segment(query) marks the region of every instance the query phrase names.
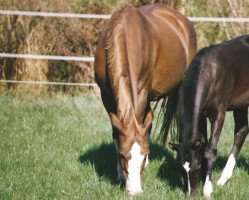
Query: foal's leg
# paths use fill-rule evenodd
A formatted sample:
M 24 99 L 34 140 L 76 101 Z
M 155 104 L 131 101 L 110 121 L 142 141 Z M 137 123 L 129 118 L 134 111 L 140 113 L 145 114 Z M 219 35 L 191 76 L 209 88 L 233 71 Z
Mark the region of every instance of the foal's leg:
M 217 183 L 222 186 L 231 178 L 235 164 L 236 164 L 236 160 L 244 142 L 248 133 L 248 107 L 244 107 L 239 109 L 234 110 L 234 118 L 235 124 L 234 137 L 234 141 L 232 150 L 228 160 L 220 178 Z
M 205 151 L 205 159 L 207 174 L 206 173 L 205 183 L 203 188 L 203 192 L 205 196 L 210 197 L 210 196 L 213 191 L 212 182 L 211 184 L 212 176 L 212 171 L 213 165 L 216 160 L 217 154 L 217 146 L 221 131 L 223 126 L 225 115 L 225 109 L 219 110 L 217 110 L 217 112 L 211 119 L 211 135 L 209 140 L 208 145 Z
M 206 117 L 202 114 L 200 117 L 199 122 L 199 132 L 201 136 L 201 140 L 202 144 L 204 144 L 202 151 L 204 151 L 204 150 L 206 146 L 208 141 L 207 138 L 207 121 Z M 207 172 L 207 168 L 205 163 L 206 161 L 205 162 L 205 158 L 206 157 L 202 156 L 202 162 L 201 171 L 202 181 L 204 184 Z M 204 154 L 204 152 L 200 152 L 203 154 Z

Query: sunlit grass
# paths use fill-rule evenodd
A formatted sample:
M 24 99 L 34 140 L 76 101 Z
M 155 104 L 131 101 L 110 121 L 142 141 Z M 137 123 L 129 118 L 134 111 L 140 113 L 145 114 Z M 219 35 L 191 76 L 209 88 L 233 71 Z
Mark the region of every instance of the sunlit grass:
M 116 181 L 116 156 L 111 134 L 111 129 L 108 118 L 99 98 L 92 94 L 86 94 L 74 97 L 59 95 L 46 97 L 6 94 L 0 96 L 0 199 L 131 199 L 125 192 L 123 186 Z M 151 146 L 150 163 L 145 171 L 143 179 L 143 193 L 133 199 L 191 199 L 182 193 L 182 185 L 175 165 L 173 152 L 152 141 Z M 247 199 L 249 195 L 248 185 L 249 181 L 249 147 L 246 141 L 241 153 L 232 179 L 222 188 L 217 187 L 215 183 L 218 179 L 224 166 L 232 145 L 233 135 L 233 125 L 231 114 L 229 114 L 219 143 L 218 158 L 214 173 L 214 190 L 213 199 Z M 199 194 L 195 199 L 205 199 Z

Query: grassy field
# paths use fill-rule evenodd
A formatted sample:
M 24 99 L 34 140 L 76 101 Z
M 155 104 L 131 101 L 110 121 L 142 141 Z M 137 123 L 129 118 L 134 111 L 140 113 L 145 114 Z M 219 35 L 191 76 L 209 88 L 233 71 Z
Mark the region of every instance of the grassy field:
M 151 144 L 150 165 L 146 168 L 143 180 L 143 188 L 144 192 L 140 195 L 132 198 L 125 193 L 123 186 L 116 181 L 116 166 L 115 149 L 112 143 L 109 120 L 103 108 L 99 98 L 92 94 L 86 94 L 74 97 L 70 96 L 57 95 L 52 97 L 42 97 L 12 94 L 1 94 L 0 99 L 0 199 L 93 199 L 170 199 L 205 199 L 200 195 L 193 198 L 186 197 L 182 191 L 182 185 L 176 169 L 173 152 L 164 148 L 152 140 Z M 222 189 L 214 185 L 213 199 L 231 199 L 242 200 L 249 199 L 249 145 L 247 139 L 239 158 L 233 177 Z M 233 137 L 233 123 L 230 114 L 227 119 L 219 145 L 218 158 L 214 173 L 214 183 L 218 180 L 219 176 L 229 154 Z

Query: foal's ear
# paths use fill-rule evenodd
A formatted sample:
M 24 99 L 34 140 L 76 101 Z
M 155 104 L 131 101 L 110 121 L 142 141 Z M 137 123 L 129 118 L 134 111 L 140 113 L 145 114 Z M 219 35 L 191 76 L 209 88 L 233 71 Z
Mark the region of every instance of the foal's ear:
M 169 142 L 169 146 L 173 151 L 177 151 L 178 153 L 179 149 L 179 144 Z
M 194 148 L 198 150 L 200 150 L 204 147 L 203 146 L 202 142 L 198 139 L 193 143 Z
M 113 126 L 118 129 L 119 132 L 124 133 L 123 128 L 123 124 L 121 122 L 114 113 L 109 113 L 110 118 L 111 120 L 112 126 Z

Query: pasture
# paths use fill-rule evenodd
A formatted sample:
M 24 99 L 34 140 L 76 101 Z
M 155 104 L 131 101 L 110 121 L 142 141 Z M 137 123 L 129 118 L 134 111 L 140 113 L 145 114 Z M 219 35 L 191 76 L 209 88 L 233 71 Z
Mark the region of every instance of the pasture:
M 110 122 L 97 94 L 87 93 L 77 96 L 56 95 L 52 96 L 35 96 L 7 93 L 0 95 L 0 199 L 108 199 L 206 199 L 200 195 L 190 198 L 184 195 L 174 159 L 175 155 L 172 151 L 155 142 L 155 133 L 152 137 L 151 145 L 150 162 L 144 173 L 143 182 L 143 194 L 130 198 L 124 191 L 123 186 L 116 181 L 116 161 L 115 148 L 112 141 Z M 211 199 L 241 200 L 249 198 L 249 142 L 247 138 L 234 171 L 234 175 L 226 185 L 221 188 L 214 184 L 214 192 Z M 232 114 L 227 115 L 218 149 L 218 159 L 215 165 L 214 176 L 214 183 L 217 181 L 225 164 L 233 142 L 233 125 Z M 201 186 L 198 191 L 201 193 Z

